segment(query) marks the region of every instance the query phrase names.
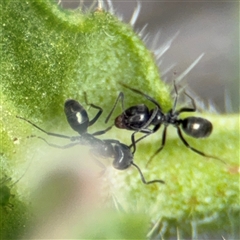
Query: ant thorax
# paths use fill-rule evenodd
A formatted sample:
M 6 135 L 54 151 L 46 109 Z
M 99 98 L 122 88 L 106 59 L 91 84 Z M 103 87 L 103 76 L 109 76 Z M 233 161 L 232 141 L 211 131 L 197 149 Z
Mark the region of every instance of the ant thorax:
M 162 117 L 163 121 L 162 121 L 167 127 L 167 125 L 171 125 L 175 126 L 180 124 L 179 120 L 178 116 L 179 118 L 179 113 L 177 112 L 173 112 L 172 108 L 171 110 Z
M 164 122 L 165 122 L 166 116 L 161 111 L 157 111 L 156 115 L 151 122 L 152 123 L 150 124 L 155 126 Z M 153 108 L 151 111 L 150 109 L 150 116 L 153 114 L 154 110 Z

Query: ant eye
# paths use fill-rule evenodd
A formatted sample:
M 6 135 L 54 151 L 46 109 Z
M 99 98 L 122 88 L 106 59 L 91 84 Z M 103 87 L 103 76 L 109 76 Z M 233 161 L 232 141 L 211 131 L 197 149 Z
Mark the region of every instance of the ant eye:
M 210 121 L 207 120 L 203 118 L 197 117 L 189 117 L 182 120 L 182 128 L 183 130 L 186 134 L 195 138 L 203 138 L 207 137 L 211 134 L 213 127 Z

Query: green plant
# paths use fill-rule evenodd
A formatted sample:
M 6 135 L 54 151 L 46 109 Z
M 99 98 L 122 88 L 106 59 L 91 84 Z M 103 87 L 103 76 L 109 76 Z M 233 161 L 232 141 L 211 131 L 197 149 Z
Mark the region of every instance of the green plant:
M 37 140 L 25 138 L 33 133 L 36 134 L 36 129 L 14 117 L 18 115 L 28 118 L 45 129 L 56 132 L 67 132 L 69 127 L 64 120 L 62 106 L 65 99 L 72 97 L 84 103 L 83 91 L 87 93 L 92 103 L 99 104 L 104 110 L 103 118 L 96 124 L 95 130 L 105 128 L 104 120 L 110 109 L 119 91 L 124 90 L 118 83 L 119 81 L 144 90 L 160 102 L 164 110 L 168 110 L 172 104 L 168 88 L 159 78 L 159 74 L 152 55 L 129 25 L 123 23 L 109 13 L 99 9 L 93 12 L 87 12 L 63 10 L 51 0 L 17 1 L 3 0 L 1 4 L 1 37 L 2 41 L 1 58 L 1 163 L 2 173 L 12 177 L 19 173 L 23 164 L 37 151 L 36 158 L 40 161 L 43 157 L 41 150 L 50 151 L 47 155 L 49 166 L 53 156 L 52 150 Z M 160 178 L 166 180 L 166 185 L 143 186 L 134 170 L 123 172 L 111 171 L 111 181 L 103 189 L 103 199 L 110 192 L 117 200 L 114 204 L 128 213 L 135 213 L 148 220 L 170 225 L 164 236 L 168 236 L 178 228 L 181 237 L 191 235 L 190 228 L 196 236 L 198 227 L 200 234 L 208 230 L 209 226 L 216 231 L 222 230 L 232 236 L 237 235 L 237 225 L 239 210 L 239 177 L 238 172 L 239 150 L 239 119 L 237 115 L 204 115 L 214 123 L 214 133 L 210 138 L 203 141 L 189 140 L 192 145 L 214 155 L 220 156 L 227 162 L 226 166 L 214 160 L 207 160 L 186 149 L 175 135 L 171 134 L 163 151 L 144 172 L 149 179 Z M 12 201 L 14 207 L 11 211 L 2 206 L 1 231 L 1 238 L 16 238 L 25 234 L 24 224 L 32 225 L 32 213 L 26 188 L 17 185 L 12 191 L 15 195 Z M 159 132 L 139 144 L 135 160 L 143 167 L 152 152 L 160 145 Z M 130 135 L 114 128 L 105 138 L 117 138 L 128 144 Z M 135 229 L 143 221 L 126 214 L 126 222 L 131 222 Z M 139 101 L 139 95 L 127 94 L 127 102 L 129 106 Z M 52 199 L 48 193 L 44 202 L 49 202 L 49 212 L 54 206 L 50 204 L 59 195 Z M 90 229 L 85 236 L 94 235 L 94 222 L 90 222 Z M 105 222 L 117 222 L 110 212 Z M 122 234 L 120 230 L 119 238 L 128 238 L 127 231 Z M 58 179 L 53 188 L 55 190 L 57 182 L 61 182 L 59 189 L 65 184 Z M 206 226 L 204 220 L 210 218 L 214 216 Z M 102 236 L 111 239 L 111 233 Z M 103 224 L 102 229 L 108 229 L 108 225 Z M 64 191 L 71 188 L 69 184 Z M 230 218 L 226 225 L 225 219 Z M 139 237 L 137 230 L 135 237 Z

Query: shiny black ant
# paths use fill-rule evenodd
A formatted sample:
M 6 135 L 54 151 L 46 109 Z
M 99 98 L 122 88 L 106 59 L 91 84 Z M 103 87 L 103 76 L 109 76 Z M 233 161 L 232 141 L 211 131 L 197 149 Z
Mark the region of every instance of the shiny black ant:
M 91 121 L 89 123 L 86 110 L 75 100 L 66 100 L 64 109 L 68 122 L 72 129 L 78 132 L 81 136 L 73 136 L 73 137 L 55 133 L 48 132 L 39 127 L 30 121 L 22 117 L 17 116 L 17 118 L 21 119 L 27 122 L 46 134 L 49 135 L 61 138 L 69 139 L 75 142 L 62 146 L 57 145 L 49 143 L 43 138 L 38 136 L 37 138 L 41 139 L 46 142 L 50 146 L 63 149 L 72 147 L 76 145 L 87 145 L 91 147 L 90 152 L 97 156 L 104 158 L 113 158 L 113 167 L 119 170 L 124 170 L 128 168 L 132 165 L 137 169 L 140 175 L 141 179 L 144 184 L 159 183 L 164 183 L 164 180 L 156 180 L 146 181 L 139 167 L 133 161 L 134 154 L 136 150 L 136 144 L 133 145 L 133 150 L 131 153 L 130 147 L 122 143 L 117 140 L 111 139 L 106 139 L 102 140 L 95 137 L 95 135 L 99 135 L 104 133 L 112 127 L 110 127 L 105 130 L 97 132 L 93 134 L 87 133 L 87 129 L 91 122 L 92 124 L 97 121 L 97 116 Z M 103 164 L 97 161 L 101 167 L 106 168 Z M 91 104 L 91 106 L 101 109 L 101 108 Z M 34 134 L 32 137 L 36 137 Z
M 132 142 L 131 146 L 133 146 L 139 141 L 153 133 L 159 130 L 162 124 L 164 125 L 164 129 L 163 129 L 161 146 L 157 150 L 150 158 L 147 164 L 148 165 L 157 154 L 164 148 L 166 140 L 167 130 L 168 125 L 172 125 L 177 128 L 177 132 L 179 137 L 185 146 L 198 154 L 208 158 L 213 158 L 221 161 L 225 163 L 223 160 L 217 157 L 209 155 L 190 146 L 183 136 L 181 129 L 188 135 L 195 138 L 204 138 L 208 137 L 211 133 L 213 128 L 212 123 L 206 119 L 198 117 L 191 116 L 183 119 L 179 118 L 179 115 L 184 112 L 196 112 L 196 105 L 194 99 L 189 95 L 185 91 L 185 95 L 191 100 L 193 107 L 184 107 L 176 111 L 176 107 L 178 99 L 178 90 L 174 81 L 174 87 L 176 95 L 172 109 L 167 113 L 163 113 L 162 109 L 160 105 L 155 99 L 136 89 L 128 86 L 122 83 L 119 84 L 126 88 L 127 88 L 134 92 L 143 96 L 155 105 L 157 107 L 154 109 L 149 109 L 145 104 L 141 104 L 132 106 L 125 110 L 124 107 L 124 94 L 120 91 L 118 98 L 117 98 L 113 107 L 106 119 L 105 123 L 107 123 L 113 112 L 118 102 L 121 101 L 122 108 L 123 112 L 115 118 L 115 126 L 122 129 L 130 130 L 135 131 L 131 137 Z M 135 141 L 135 135 L 138 131 L 146 134 Z M 153 125 L 153 128 L 148 128 Z

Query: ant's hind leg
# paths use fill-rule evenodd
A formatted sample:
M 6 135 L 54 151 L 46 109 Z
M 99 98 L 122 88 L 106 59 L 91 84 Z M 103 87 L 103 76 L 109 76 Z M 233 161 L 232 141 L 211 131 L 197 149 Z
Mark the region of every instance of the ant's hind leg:
M 195 112 L 197 108 L 196 109 L 196 104 L 194 100 L 190 95 L 185 92 L 185 95 L 189 97 L 192 103 L 193 108 L 192 106 L 192 108 L 185 107 L 181 108 L 178 112 L 179 114 L 183 112 Z
M 179 127 L 177 127 L 177 132 L 182 142 L 183 142 L 186 147 L 200 155 L 208 158 L 212 158 L 220 161 L 224 163 L 225 165 L 226 163 L 226 162 L 219 158 L 211 155 L 205 154 L 205 153 L 194 148 L 189 145 L 189 144 L 184 138 Z

